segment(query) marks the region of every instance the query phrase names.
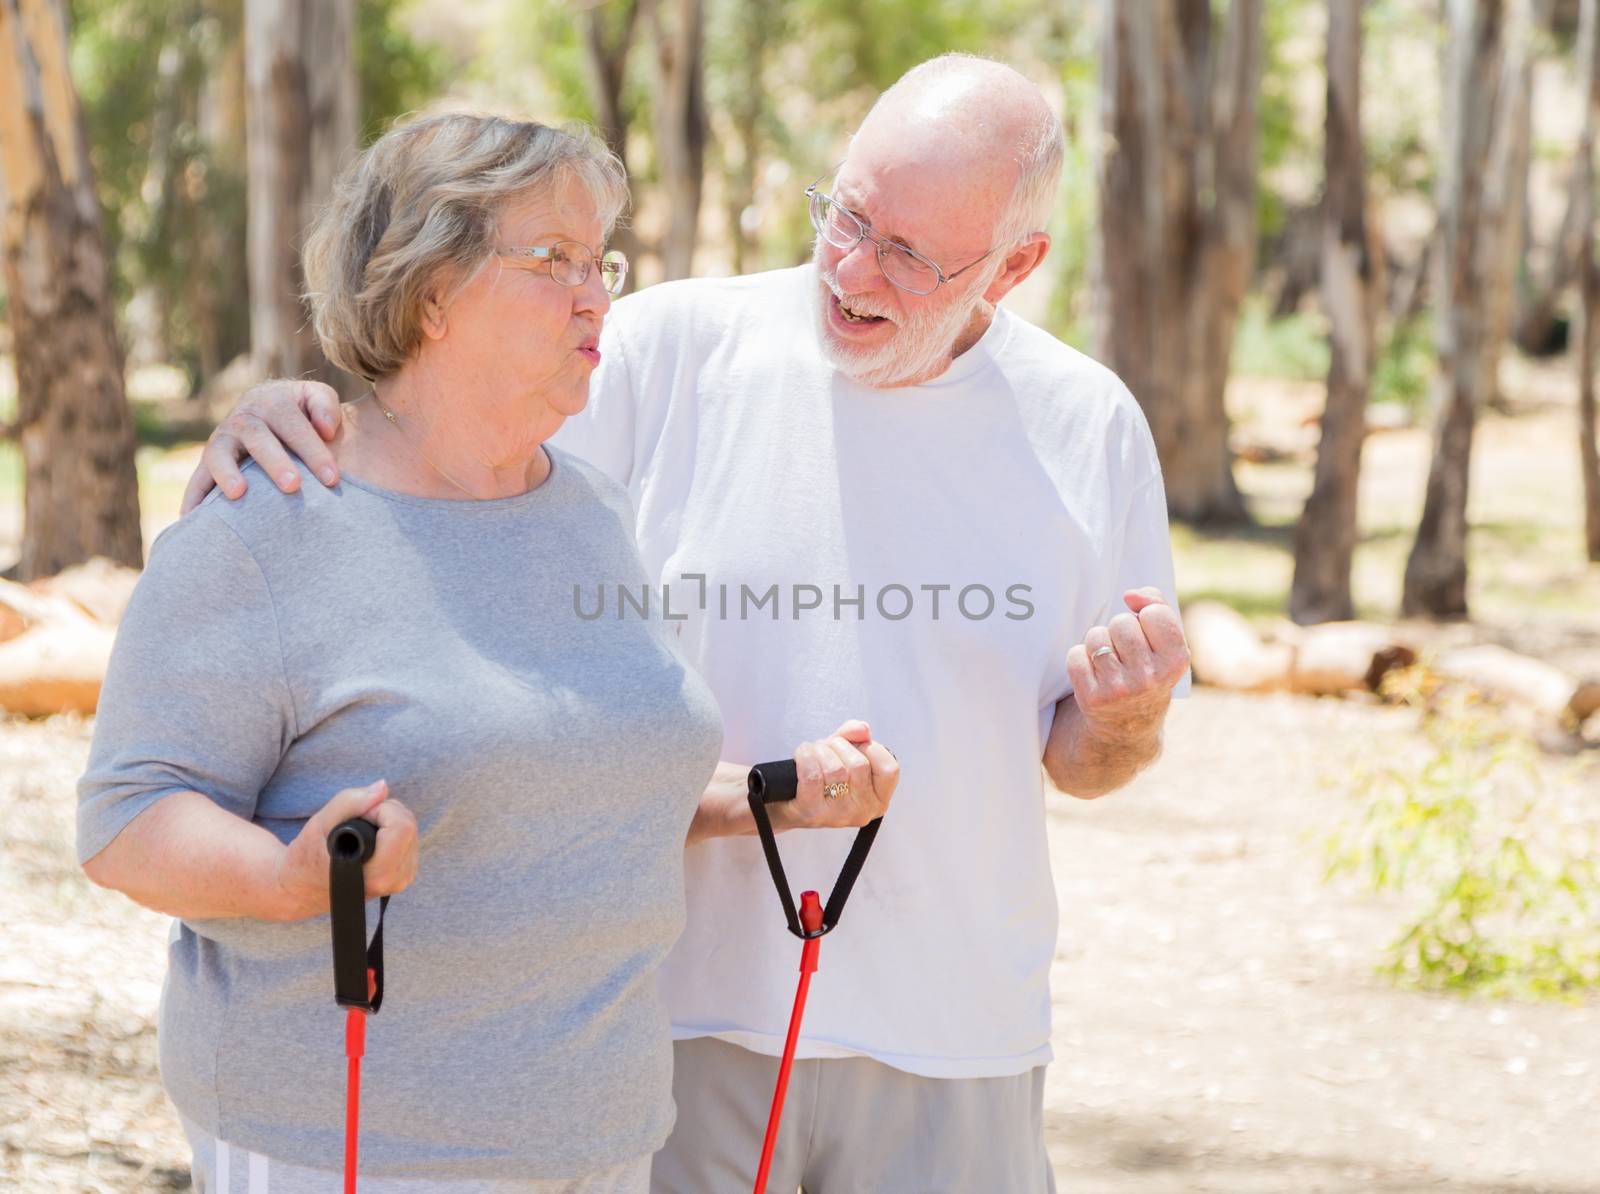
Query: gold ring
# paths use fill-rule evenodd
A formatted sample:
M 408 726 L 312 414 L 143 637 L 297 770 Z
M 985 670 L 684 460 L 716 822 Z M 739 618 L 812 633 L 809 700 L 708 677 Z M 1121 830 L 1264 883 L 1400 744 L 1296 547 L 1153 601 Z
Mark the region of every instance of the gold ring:
M 848 794 L 850 787 L 849 782 L 828 783 L 823 790 L 824 799 L 832 800 Z

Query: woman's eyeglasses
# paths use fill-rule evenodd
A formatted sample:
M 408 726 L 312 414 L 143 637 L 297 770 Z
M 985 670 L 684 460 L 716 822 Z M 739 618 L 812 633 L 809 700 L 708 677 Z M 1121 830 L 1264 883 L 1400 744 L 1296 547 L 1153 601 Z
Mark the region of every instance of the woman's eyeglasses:
M 609 250 L 597 258 L 588 246 L 576 241 L 559 241 L 549 247 L 512 247 L 498 250 L 499 256 L 530 259 L 547 263 L 551 277 L 560 284 L 570 287 L 582 286 L 587 280 L 591 269 L 598 266 L 603 287 L 613 297 L 621 293 L 627 276 L 628 264 L 626 257 L 620 250 Z

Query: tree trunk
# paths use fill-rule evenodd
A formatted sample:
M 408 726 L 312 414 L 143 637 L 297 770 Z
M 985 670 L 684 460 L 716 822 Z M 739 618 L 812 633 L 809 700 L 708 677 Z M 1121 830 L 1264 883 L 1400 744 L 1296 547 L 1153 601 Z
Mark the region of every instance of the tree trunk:
M 1256 219 L 1255 125 L 1262 52 L 1262 0 L 1233 0 L 1217 44 L 1209 5 L 1167 0 L 1130 4 L 1106 0 L 1102 12 L 1101 82 L 1105 148 L 1098 168 L 1102 230 L 1097 247 L 1099 352 L 1128 385 L 1147 413 L 1161 458 L 1172 515 L 1196 523 L 1241 522 L 1248 517 L 1232 473 L 1224 396 L 1237 314 L 1254 265 Z
M 737 276 L 752 267 L 757 245 L 756 226 L 751 220 L 751 213 L 758 215 L 756 196 L 761 148 L 761 122 L 768 105 L 765 77 L 767 47 L 778 40 L 778 14 L 775 5 L 762 3 L 739 6 L 737 17 L 737 39 L 741 58 L 738 80 L 728 110 L 739 152 L 737 167 L 724 166 L 729 237 L 733 254 L 733 271 Z
M 1304 296 L 1320 286 L 1323 245 L 1323 212 L 1318 202 L 1292 206 L 1284 215 L 1282 231 L 1263 250 L 1262 271 L 1281 272 L 1282 280 L 1272 304 L 1270 318 L 1274 320 L 1291 316 L 1297 312 Z
M 331 196 L 333 178 L 357 146 L 356 82 L 353 51 L 353 0 L 245 0 L 246 99 L 249 191 L 248 247 L 252 358 L 261 376 L 315 377 L 350 391 L 355 384 L 322 358 L 304 302 L 300 249 L 317 208 Z
M 144 256 L 170 242 L 179 172 L 177 137 L 184 97 L 182 93 L 192 35 L 188 32 L 200 15 L 187 5 L 184 12 L 174 3 L 163 26 L 157 59 L 156 100 L 150 123 L 150 150 L 141 187 L 145 210 L 144 225 L 132 231 Z M 173 325 L 173 290 L 148 281 L 141 288 L 141 305 L 154 312 L 154 321 L 140 321 L 151 325 L 140 329 L 131 317 L 123 330 L 133 364 L 166 363 L 176 358 L 168 331 Z
M 1487 404 L 1499 403 L 1498 366 L 1510 333 L 1515 295 L 1519 287 L 1519 267 L 1524 258 L 1526 242 L 1528 179 L 1531 156 L 1533 39 L 1536 25 L 1545 17 L 1548 0 L 1529 0 L 1512 6 L 1513 18 L 1506 28 L 1501 88 L 1484 187 L 1483 228 L 1493 254 L 1485 294 L 1484 376 L 1487 388 L 1482 401 Z
M 1514 293 L 1512 337 L 1517 346 L 1530 355 L 1549 355 L 1560 351 L 1564 344 L 1558 333 L 1558 306 L 1567 288 L 1576 276 L 1575 264 L 1582 250 L 1578 191 L 1580 186 L 1581 164 L 1575 160 L 1568 184 L 1568 201 L 1558 233 L 1550 250 L 1547 264 L 1537 277 L 1529 277 Z M 1539 27 L 1553 32 L 1563 24 L 1563 13 L 1554 0 L 1535 0 L 1534 19 Z M 1580 77 L 1586 68 L 1579 62 Z M 1524 253 L 1529 242 L 1525 238 Z
M 1369 387 L 1374 358 L 1375 259 L 1368 236 L 1360 103 L 1361 0 L 1330 0 L 1328 18 L 1322 293 L 1330 324 L 1331 352 L 1326 401 L 1314 485 L 1297 529 L 1290 615 L 1299 624 L 1352 619 L 1354 614 L 1350 577 L 1357 532 L 1357 493 Z
M 220 41 L 204 43 L 205 61 L 195 98 L 194 124 L 209 175 L 216 174 L 216 182 L 207 181 L 204 191 L 190 193 L 190 200 L 203 215 L 195 232 L 195 257 L 200 261 L 216 262 L 238 257 L 238 244 L 247 240 L 249 198 L 246 187 L 242 205 L 237 200 L 218 202 L 210 193 L 218 183 L 229 200 L 232 181 L 248 178 L 248 140 L 246 112 L 245 59 L 241 11 L 236 19 L 240 29 L 219 17 L 220 0 L 206 0 L 205 9 L 224 31 Z M 190 271 L 190 308 L 194 313 L 198 360 L 196 398 L 201 400 L 215 378 L 242 353 L 249 352 L 249 292 L 224 270 L 215 267 Z
M 1409 616 L 1466 617 L 1467 510 L 1472 440 L 1477 412 L 1493 386 L 1486 373 L 1497 352 L 1488 342 L 1489 292 L 1497 273 L 1501 230 L 1488 225 L 1486 215 L 1495 206 L 1486 191 L 1489 166 L 1496 158 L 1495 129 L 1506 124 L 1496 118 L 1503 95 L 1507 14 L 1503 0 L 1450 0 L 1449 68 L 1446 86 L 1444 152 L 1440 182 L 1442 232 L 1438 330 L 1441 394 L 1423 513 L 1405 571 L 1401 612 Z M 1526 0 L 1512 0 L 1512 21 L 1525 13 Z
M 97 555 L 138 567 L 142 562 L 134 431 L 125 396 L 122 351 L 116 333 L 110 274 L 80 105 L 69 73 L 67 19 L 62 0 L 0 0 L 0 199 L 3 203 L 3 274 L 14 341 L 18 388 L 17 434 L 25 467 L 24 525 L 21 558 L 16 571 L 23 579 L 52 574 Z
M 697 237 L 707 137 L 707 123 L 704 94 L 704 0 L 674 0 L 675 18 L 669 23 L 663 20 L 662 7 L 668 0 L 650 0 L 656 54 L 656 153 L 669 215 L 660 251 L 665 279 L 687 277 L 691 271 Z
M 621 0 L 613 4 L 598 4 L 585 11 L 582 20 L 583 43 L 588 66 L 589 88 L 599 130 L 608 145 L 627 169 L 628 120 L 622 97 L 628 57 L 639 12 L 639 0 Z M 610 243 L 625 253 L 634 267 L 628 275 L 627 283 L 630 289 L 637 277 L 637 260 L 643 249 L 642 243 L 628 223 L 621 223 L 614 232 Z
M 639 10 L 638 0 L 623 0 L 612 5 L 596 4 L 583 14 L 582 30 L 589 75 L 590 91 L 599 131 L 613 152 L 626 164 L 627 158 L 627 122 L 623 109 L 622 95 L 627 59 Z M 608 21 L 608 11 L 616 15 Z
M 1436 259 L 1439 251 L 1440 228 L 1436 217 L 1435 224 L 1420 247 L 1415 262 L 1409 265 L 1401 263 L 1390 272 L 1393 283 L 1387 303 L 1388 320 L 1391 325 L 1405 324 L 1417 316 L 1427 305 L 1430 290 L 1436 271 Z
M 1574 191 L 1581 248 L 1579 253 L 1580 289 L 1578 356 L 1579 368 L 1579 426 L 1580 462 L 1584 492 L 1586 557 L 1592 562 L 1600 562 L 1600 447 L 1597 443 L 1596 400 L 1594 381 L 1596 316 L 1600 300 L 1600 277 L 1594 260 L 1593 239 L 1594 207 L 1594 158 L 1596 110 L 1600 102 L 1600 0 L 1581 0 L 1578 51 L 1585 104 L 1575 171 L 1577 176 Z
M 1574 159 L 1568 186 L 1568 203 L 1546 267 L 1520 294 L 1515 312 L 1513 338 L 1518 347 L 1530 355 L 1547 355 L 1559 351 L 1558 324 L 1558 308 L 1564 293 L 1576 275 L 1576 264 L 1583 248 L 1583 230 L 1578 194 L 1584 169 L 1583 163 Z
M 1597 419 L 1594 381 L 1595 333 L 1596 312 L 1600 305 L 1600 274 L 1593 261 L 1590 247 L 1590 260 L 1586 265 L 1581 305 L 1580 359 L 1583 372 L 1580 379 L 1579 419 L 1580 466 L 1583 483 L 1586 557 L 1591 562 L 1600 564 L 1600 446 L 1597 442 Z

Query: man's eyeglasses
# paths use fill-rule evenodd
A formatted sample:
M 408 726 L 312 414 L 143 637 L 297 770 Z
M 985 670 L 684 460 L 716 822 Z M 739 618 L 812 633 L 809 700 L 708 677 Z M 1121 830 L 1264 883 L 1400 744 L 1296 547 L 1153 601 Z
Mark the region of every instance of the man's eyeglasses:
M 805 189 L 811 220 L 815 229 L 830 245 L 847 252 L 854 249 L 864 237 L 876 245 L 876 259 L 885 278 L 895 286 L 916 295 L 931 294 L 940 284 L 950 282 L 992 255 L 999 246 L 992 248 L 972 262 L 949 274 L 945 273 L 937 264 L 905 245 L 885 239 L 850 210 L 819 189 L 820 184 L 830 176 L 824 175 Z
M 539 260 L 548 263 L 550 276 L 560 284 L 571 287 L 581 286 L 587 281 L 591 268 L 598 267 L 604 289 L 613 296 L 621 294 L 628 270 L 628 260 L 620 250 L 609 250 L 598 258 L 588 246 L 576 241 L 560 241 L 548 247 L 513 247 L 497 250 L 499 256 Z

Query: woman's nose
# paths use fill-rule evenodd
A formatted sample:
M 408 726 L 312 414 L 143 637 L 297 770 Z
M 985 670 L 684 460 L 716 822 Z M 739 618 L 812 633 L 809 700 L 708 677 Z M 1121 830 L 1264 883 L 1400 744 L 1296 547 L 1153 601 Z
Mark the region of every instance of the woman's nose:
M 574 310 L 602 316 L 608 312 L 613 298 L 605 286 L 603 275 L 596 262 L 590 269 L 583 283 L 574 288 Z

